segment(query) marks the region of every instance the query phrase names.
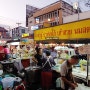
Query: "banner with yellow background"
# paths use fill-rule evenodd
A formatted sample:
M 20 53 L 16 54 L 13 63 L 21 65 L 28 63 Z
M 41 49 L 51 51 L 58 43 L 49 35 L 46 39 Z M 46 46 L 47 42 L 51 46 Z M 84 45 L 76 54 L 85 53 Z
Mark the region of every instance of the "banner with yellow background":
M 90 19 L 86 20 L 70 23 L 61 25 L 53 27 L 43 29 L 37 30 L 34 31 L 34 40 L 37 40 L 35 41 L 40 40 L 55 39 L 83 39 L 90 38 Z

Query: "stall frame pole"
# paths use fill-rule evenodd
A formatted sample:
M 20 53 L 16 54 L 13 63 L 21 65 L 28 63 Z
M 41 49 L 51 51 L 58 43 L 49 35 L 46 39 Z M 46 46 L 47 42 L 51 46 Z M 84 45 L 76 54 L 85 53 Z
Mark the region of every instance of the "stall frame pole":
M 89 85 L 88 75 L 89 71 L 89 56 L 90 54 L 87 54 L 87 78 L 86 76 L 87 83 L 88 87 Z

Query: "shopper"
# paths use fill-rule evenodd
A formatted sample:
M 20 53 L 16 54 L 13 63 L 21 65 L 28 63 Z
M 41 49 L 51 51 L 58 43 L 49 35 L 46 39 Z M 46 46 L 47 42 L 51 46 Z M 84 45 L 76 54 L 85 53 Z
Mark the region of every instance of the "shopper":
M 32 60 L 36 62 L 38 66 L 42 66 L 42 60 L 43 56 L 42 55 L 42 49 L 39 47 L 37 47 L 36 50 L 36 55 L 34 56 L 35 58 L 36 59 Z
M 77 86 L 77 85 L 74 80 L 73 78 L 72 71 L 72 65 L 74 65 L 78 63 L 79 59 L 77 55 L 75 55 L 71 57 L 72 58 L 68 60 L 63 62 L 63 64 L 61 66 L 61 72 L 60 70 L 61 76 L 61 88 L 64 90 L 74 90 Z
M 51 69 L 54 64 L 55 66 L 55 63 L 53 59 L 50 54 L 51 54 L 50 51 L 46 51 L 46 58 L 45 56 L 42 60 L 42 71 L 41 76 L 42 86 L 43 90 L 49 90 L 52 85 L 52 70 Z
M 54 48 L 53 46 L 51 49 L 51 56 L 54 58 L 58 57 L 57 56 L 57 52 Z
M 7 44 L 6 46 L 5 44 L 4 48 L 5 60 L 8 60 L 10 57 L 10 50 Z

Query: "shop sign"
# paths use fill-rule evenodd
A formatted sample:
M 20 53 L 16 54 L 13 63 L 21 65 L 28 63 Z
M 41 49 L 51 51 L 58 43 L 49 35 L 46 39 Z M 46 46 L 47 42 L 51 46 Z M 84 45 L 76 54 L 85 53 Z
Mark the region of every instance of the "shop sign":
M 29 33 L 26 33 L 22 34 L 22 37 L 26 37 L 29 36 Z
M 37 25 L 33 26 L 31 26 L 31 30 L 35 30 L 39 29 L 39 26 Z
M 50 27 L 51 26 L 50 22 L 44 22 L 43 25 L 45 27 Z
M 80 46 L 79 49 L 79 53 L 82 54 L 90 54 L 90 45 L 82 45 L 84 46 Z
M 37 30 L 39 31 L 35 30 L 34 33 L 34 40 L 46 40 L 47 38 L 54 37 L 58 37 L 58 39 L 83 39 L 90 38 L 90 18 L 89 20 L 85 20 L 77 22 L 70 23 L 66 24 L 53 27 L 43 29 Z

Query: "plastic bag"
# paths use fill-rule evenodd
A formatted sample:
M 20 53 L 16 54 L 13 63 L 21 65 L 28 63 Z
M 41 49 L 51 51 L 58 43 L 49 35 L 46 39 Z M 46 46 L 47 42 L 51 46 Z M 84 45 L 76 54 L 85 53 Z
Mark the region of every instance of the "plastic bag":
M 85 85 L 79 84 L 77 85 L 79 86 L 74 89 L 77 90 L 86 90 L 82 87 Z
M 85 84 L 78 84 L 78 88 L 77 86 L 75 90 L 90 90 L 90 87 L 86 86 L 83 85 Z
M 61 82 L 60 78 L 57 78 L 56 82 L 56 86 L 57 88 L 61 87 Z

